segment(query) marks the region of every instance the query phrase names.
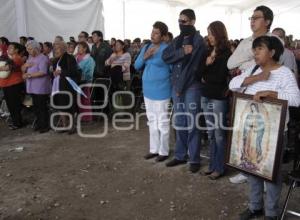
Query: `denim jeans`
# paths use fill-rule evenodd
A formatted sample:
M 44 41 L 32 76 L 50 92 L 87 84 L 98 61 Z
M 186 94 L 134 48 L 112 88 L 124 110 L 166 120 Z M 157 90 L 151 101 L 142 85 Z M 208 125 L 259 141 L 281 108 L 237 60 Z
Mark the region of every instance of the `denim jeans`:
M 187 89 L 184 94 L 177 96 L 173 89 L 172 94 L 174 109 L 174 123 L 176 131 L 175 157 L 178 160 L 186 160 L 187 152 L 189 155 L 189 162 L 193 164 L 200 164 L 200 146 L 201 142 L 200 137 L 200 132 L 196 125 L 197 121 L 196 122 L 197 115 L 200 111 L 201 101 L 200 103 L 201 91 L 199 85 L 195 85 Z
M 201 101 L 201 106 L 203 110 L 205 117 L 208 134 L 210 153 L 210 157 L 209 170 L 219 172 L 217 173 L 224 174 L 224 159 L 225 155 L 226 135 L 226 131 L 221 127 L 226 125 L 226 115 L 228 107 L 228 101 L 224 100 L 210 99 L 202 96 Z
M 258 210 L 263 208 L 264 206 L 266 216 L 278 216 L 280 213 L 279 204 L 280 196 L 282 188 L 282 178 L 281 167 L 282 157 L 280 161 L 280 166 L 278 172 L 276 182 L 271 182 L 265 181 L 266 185 L 265 206 L 263 204 L 264 180 L 258 177 L 257 177 L 250 175 L 248 177 L 248 181 L 250 188 L 249 199 L 250 197 L 249 209 L 252 210 Z M 286 131 L 284 135 L 283 148 L 286 146 L 287 142 L 287 133 Z

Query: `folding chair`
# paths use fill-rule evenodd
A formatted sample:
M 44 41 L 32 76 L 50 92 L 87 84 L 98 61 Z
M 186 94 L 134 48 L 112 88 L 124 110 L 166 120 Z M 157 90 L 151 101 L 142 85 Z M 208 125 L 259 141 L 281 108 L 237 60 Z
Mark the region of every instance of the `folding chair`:
M 300 217 L 300 209 L 298 212 L 290 210 L 287 210 L 288 203 L 290 199 L 292 194 L 297 186 L 299 186 L 300 182 L 300 161 L 298 161 L 297 167 L 289 174 L 289 178 L 291 182 L 284 204 L 280 219 L 281 220 L 283 220 L 287 212 L 288 213 L 292 215 Z
M 292 215 L 300 217 L 300 210 L 299 208 L 298 212 L 290 210 L 287 210 L 288 203 L 290 199 L 292 194 L 295 190 L 296 187 L 299 186 L 300 182 L 300 110 L 299 108 L 297 109 L 293 109 L 296 111 L 290 111 L 290 118 L 294 121 L 296 121 L 295 125 L 295 129 L 296 133 L 295 138 L 293 145 L 294 149 L 294 163 L 292 172 L 289 173 L 289 180 L 291 181 L 287 195 L 285 199 L 284 205 L 281 214 L 280 219 L 283 220 L 287 212 L 288 213 Z
M 1 97 L 0 100 L 1 105 L 0 106 L 0 119 L 3 119 L 7 124 L 10 119 L 10 114 L 7 107 L 6 102 L 4 99 L 4 97 Z
M 103 106 L 102 108 L 96 109 L 94 110 L 99 110 L 103 113 L 105 109 L 107 109 L 109 115 L 110 114 L 111 108 L 111 103 L 109 98 L 112 84 L 112 80 L 109 78 L 96 78 L 92 84 L 92 86 L 90 96 L 92 106 Z
M 133 93 L 135 97 L 135 105 L 133 111 L 133 113 L 139 112 L 142 109 L 141 106 L 143 103 L 143 96 L 142 81 L 141 76 L 140 78 L 139 74 L 135 74 L 137 75 L 134 75 L 131 83 L 131 87 L 130 89 Z
M 25 110 L 29 110 L 29 113 L 30 111 L 32 115 L 33 102 L 32 97 L 30 95 L 26 94 L 24 98 L 23 103 L 22 102 L 23 106 L 27 109 Z M 34 118 L 31 124 L 31 128 L 34 128 L 36 124 L 37 120 L 37 119 L 34 115 Z

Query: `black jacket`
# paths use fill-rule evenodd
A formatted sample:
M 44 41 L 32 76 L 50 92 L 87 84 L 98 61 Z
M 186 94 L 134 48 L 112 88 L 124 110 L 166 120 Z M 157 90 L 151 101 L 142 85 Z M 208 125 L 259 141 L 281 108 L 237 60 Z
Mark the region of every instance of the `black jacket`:
M 202 37 L 198 31 L 196 31 L 192 40 L 193 42 L 193 50 L 191 55 L 185 55 L 180 41 L 182 41 L 180 36 L 176 37 L 164 51 L 162 57 L 164 61 L 168 64 L 172 64 L 172 81 L 174 88 L 177 93 L 182 94 L 191 86 L 199 81 L 199 77 L 197 76 L 199 73 L 199 66 L 203 61 L 204 57 L 206 53 L 206 46 Z
M 205 97 L 213 99 L 224 99 L 226 98 L 225 94 L 228 89 L 228 83 L 229 71 L 227 67 L 227 62 L 230 56 L 231 56 L 231 52 L 230 49 L 226 49 L 222 51 L 221 51 L 220 55 L 216 56 L 215 61 L 210 65 L 204 65 L 203 70 L 201 73 L 203 86 L 202 95 Z

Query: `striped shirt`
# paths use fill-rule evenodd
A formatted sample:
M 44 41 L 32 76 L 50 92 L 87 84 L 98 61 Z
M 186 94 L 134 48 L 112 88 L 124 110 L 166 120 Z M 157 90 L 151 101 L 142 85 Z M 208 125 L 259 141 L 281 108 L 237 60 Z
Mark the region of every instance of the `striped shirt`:
M 268 80 L 264 81 L 260 81 L 250 85 L 246 87 L 242 87 L 242 83 L 243 83 L 246 77 L 250 76 L 254 66 L 253 67 L 244 72 L 240 75 L 235 77 L 230 81 L 229 88 L 230 90 L 238 92 L 243 92 L 243 90 L 245 94 L 255 95 L 257 92 L 269 90 L 270 91 L 274 91 L 278 93 L 278 99 L 288 100 L 288 106 L 293 106 L 298 107 L 300 104 L 300 92 L 294 75 L 288 67 L 282 66 L 275 70 L 271 71 L 271 73 Z M 253 75 L 256 75 L 262 72 L 262 68 L 258 68 Z M 286 124 L 288 121 L 288 113 L 287 117 Z

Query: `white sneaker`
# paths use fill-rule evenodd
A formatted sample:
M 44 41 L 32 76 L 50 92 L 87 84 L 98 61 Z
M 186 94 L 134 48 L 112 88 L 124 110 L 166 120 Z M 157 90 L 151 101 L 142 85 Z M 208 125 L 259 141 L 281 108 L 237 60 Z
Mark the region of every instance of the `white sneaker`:
M 6 118 L 4 117 L 9 117 L 11 115 L 9 114 L 11 113 L 5 112 L 1 114 L 1 117 Z
M 244 175 L 240 173 L 235 176 L 230 178 L 229 177 L 229 181 L 234 184 L 238 184 L 245 183 L 247 180 L 247 176 Z

